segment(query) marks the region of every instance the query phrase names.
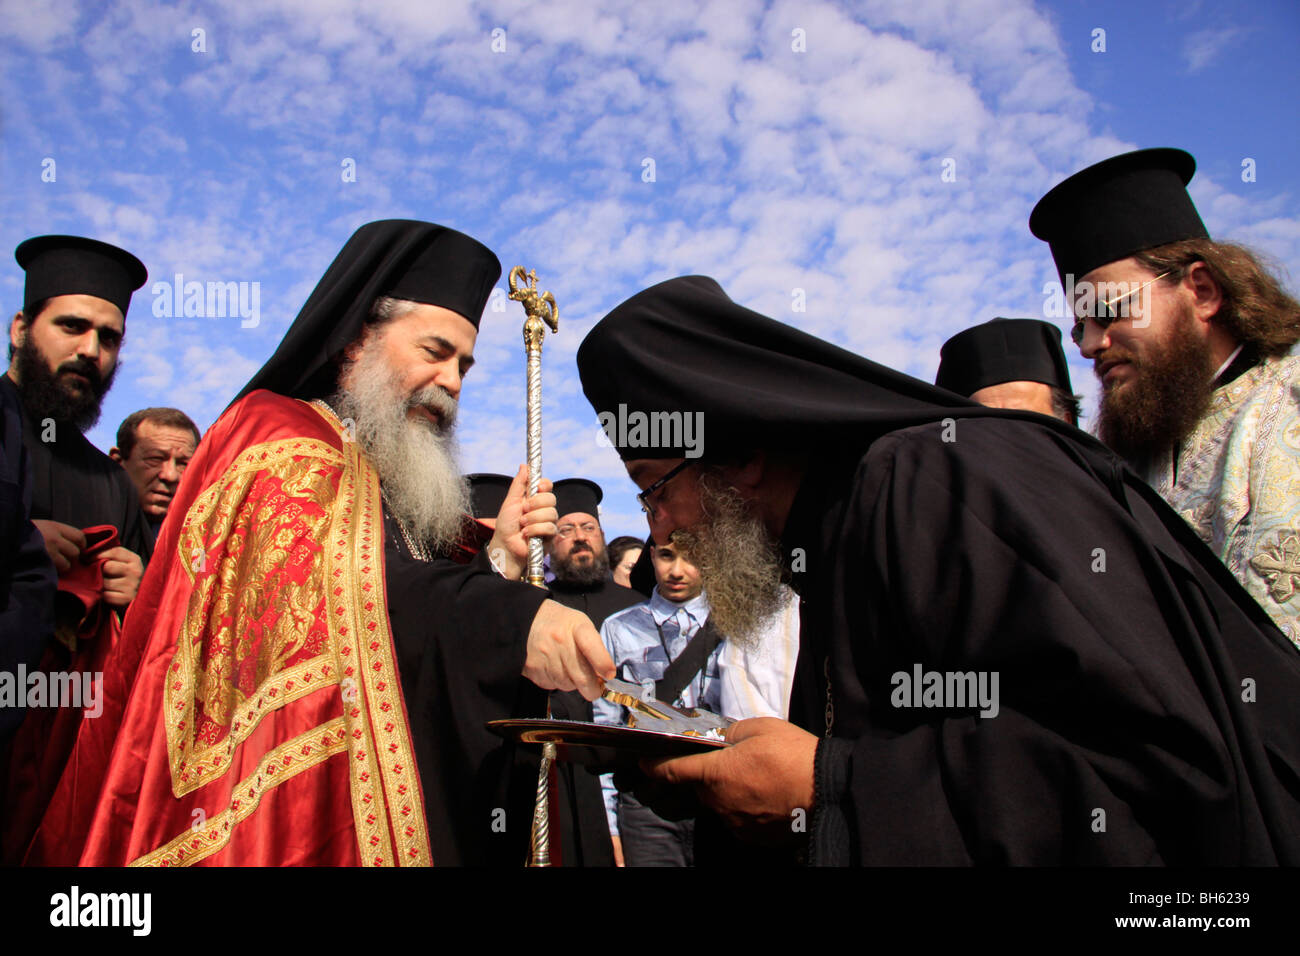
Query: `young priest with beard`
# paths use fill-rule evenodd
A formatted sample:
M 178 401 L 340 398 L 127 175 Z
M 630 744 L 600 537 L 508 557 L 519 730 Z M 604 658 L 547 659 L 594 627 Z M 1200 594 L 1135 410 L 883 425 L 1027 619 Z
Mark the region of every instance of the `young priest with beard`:
M 556 481 L 554 487 L 559 517 L 555 536 L 549 543 L 553 579 L 549 584 L 554 599 L 564 605 L 585 612 L 598 629 L 609 615 L 644 600 L 639 593 L 612 581 L 604 534 L 598 516 L 598 507 L 603 495 L 602 488 L 588 479 L 570 478 Z
M 26 272 L 22 310 L 14 316 L 10 329 L 10 368 L 0 379 L 6 408 L 21 408 L 21 438 L 31 473 L 25 496 L 30 498 L 30 518 L 58 575 L 58 592 L 48 606 L 55 639 L 46 641 L 28 677 L 89 685 L 115 640 L 118 617 L 135 598 L 153 543 L 134 487 L 125 472 L 82 434 L 99 419 L 102 402 L 116 374 L 131 295 L 147 279 L 144 264 L 125 250 L 96 240 L 71 236 L 42 236 L 20 243 L 14 257 Z M 0 863 L 18 862 L 49 802 L 72 748 L 83 713 L 74 702 L 50 699 L 46 706 L 33 706 L 0 761 L 7 764 L 7 779 L 0 791 Z
M 1034 208 L 1029 227 L 1049 244 L 1065 289 L 1074 288 L 1074 340 L 1094 365 L 1102 386 L 1098 431 L 1100 439 L 1126 459 L 1195 530 L 1298 647 L 1300 643 L 1300 407 L 1300 305 L 1248 249 L 1211 239 L 1185 188 L 1195 171 L 1195 159 L 1179 149 L 1149 149 L 1113 157 L 1075 174 L 1050 191 Z

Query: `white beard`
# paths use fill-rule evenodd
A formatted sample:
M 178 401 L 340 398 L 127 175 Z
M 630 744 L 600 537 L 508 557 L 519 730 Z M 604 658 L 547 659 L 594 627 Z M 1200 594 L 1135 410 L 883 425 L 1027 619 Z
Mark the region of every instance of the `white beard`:
M 454 431 L 457 404 L 440 386 L 431 386 L 409 396 L 401 395 L 392 380 L 394 375 L 377 346 L 383 333 L 369 340 L 353 364 L 344 367 L 339 390 L 329 402 L 341 420 L 351 420 L 354 437 L 377 470 L 389 508 L 415 538 L 436 552 L 448 550 L 458 540 L 470 503 L 468 483 L 461 477 Z M 422 405 L 439 412 L 440 424 L 409 417 L 408 411 Z

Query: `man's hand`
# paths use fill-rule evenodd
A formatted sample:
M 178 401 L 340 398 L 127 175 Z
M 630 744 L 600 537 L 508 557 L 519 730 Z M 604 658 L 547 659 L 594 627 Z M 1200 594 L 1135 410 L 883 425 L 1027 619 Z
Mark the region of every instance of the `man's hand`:
M 551 480 L 540 478 L 537 495 L 526 496 L 528 481 L 528 465 L 520 466 L 498 515 L 495 531 L 487 546 L 489 554 L 510 579 L 521 579 L 527 568 L 529 537 L 547 539 L 555 535 L 558 516 Z
M 642 769 L 652 778 L 670 784 L 692 784 L 701 801 L 748 838 L 767 843 L 791 842 L 796 832 L 793 821 L 811 817 L 814 797 L 814 764 L 818 738 L 786 721 L 770 718 L 757 718 L 737 722 L 726 730 L 726 739 L 734 745 L 723 750 L 684 757 L 641 761 Z
M 143 566 L 140 556 L 125 548 L 120 546 L 102 552 L 103 600 L 110 606 L 124 608 L 135 598 L 143 573 Z
M 621 840 L 620 836 L 615 835 L 611 835 L 614 863 L 615 867 L 624 867 L 625 863 L 622 850 Z
M 577 690 L 588 700 L 595 700 L 602 692 L 601 679 L 612 679 L 616 672 L 613 662 L 592 623 L 585 614 L 565 607 L 552 600 L 545 600 L 533 620 L 528 637 L 523 675 L 543 689 L 566 691 Z
M 85 536 L 81 530 L 72 526 L 51 520 L 33 519 L 33 523 L 39 530 L 44 540 L 47 551 L 58 573 L 61 574 L 70 569 L 86 546 Z

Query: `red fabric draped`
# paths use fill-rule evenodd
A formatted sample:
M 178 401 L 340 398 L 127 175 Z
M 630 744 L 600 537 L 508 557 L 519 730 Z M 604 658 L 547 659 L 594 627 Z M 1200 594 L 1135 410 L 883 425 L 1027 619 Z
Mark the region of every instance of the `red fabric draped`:
M 383 572 L 383 533 L 377 477 L 329 411 L 260 390 L 235 403 L 207 433 L 183 478 L 120 640 L 105 665 L 103 714 L 83 724 L 74 753 L 25 861 L 31 864 L 138 865 L 407 865 L 431 863 L 422 799 L 387 619 Z
M 77 623 L 61 628 L 32 674 L 40 673 L 46 699 L 44 706 L 29 707 L 24 721 L 12 742 L 4 814 L 5 864 L 18 863 L 51 800 L 74 746 L 84 715 L 96 720 L 95 701 L 103 687 L 99 678 L 104 662 L 119 639 L 121 628 L 117 614 L 102 601 L 104 552 L 118 546 L 118 530 L 109 524 L 82 529 L 88 543 L 78 563 L 58 577 L 60 622 L 71 620 Z

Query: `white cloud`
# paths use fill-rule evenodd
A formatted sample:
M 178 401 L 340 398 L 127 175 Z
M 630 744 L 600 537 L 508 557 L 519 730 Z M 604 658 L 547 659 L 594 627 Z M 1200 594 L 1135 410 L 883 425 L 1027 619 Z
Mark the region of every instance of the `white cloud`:
M 1208 66 L 1226 49 L 1246 33 L 1243 29 L 1236 27 L 1212 27 L 1191 33 L 1185 37 L 1182 46 L 1182 52 L 1188 72 L 1197 72 Z
M 457 225 L 493 246 L 507 268 L 520 261 L 536 269 L 561 302 L 562 330 L 546 344 L 548 462 L 630 491 L 614 453 L 598 446 L 573 362 L 580 337 L 612 306 L 650 283 L 685 273 L 713 274 L 736 300 L 880 361 L 929 378 L 945 337 L 996 314 L 1040 315 L 1051 268 L 1046 248 L 1025 229 L 1030 207 L 1054 181 L 1134 145 L 1112 131 L 1068 69 L 1063 41 L 1051 16 L 1027 0 L 868 0 L 840 4 L 799 0 L 647 4 L 639 0 L 457 3 L 282 0 L 211 8 L 186 4 L 4 5 L 0 35 L 19 38 L 17 67 L 35 77 L 29 97 L 9 97 L 3 135 L 18 175 L 6 182 L 11 239 L 46 231 L 85 231 L 137 250 L 155 276 L 262 282 L 262 322 L 255 330 L 176 321 L 153 333 L 147 308 L 132 310 L 121 401 L 176 404 L 209 422 L 268 355 L 351 229 L 370 219 L 409 216 Z M 485 317 L 462 416 L 467 465 L 496 471 L 523 457 L 520 309 Z M 1300 263 L 1294 197 L 1274 186 L 1243 194 L 1201 173 L 1192 190 L 1212 231 L 1257 242 L 1285 263 Z M 1197 70 L 1238 37 L 1230 30 L 1186 38 L 1186 63 Z M 44 155 L 58 156 L 59 184 L 41 184 L 30 172 Z M 208 54 L 189 52 L 190 29 L 207 29 Z M 507 53 L 491 52 L 491 30 L 506 29 Z M 86 62 L 86 44 L 124 52 Z M 342 158 L 356 159 L 356 182 L 342 181 Z M 610 498 L 612 513 L 636 518 L 634 506 Z M 641 181 L 645 156 L 656 160 L 656 182 Z M 805 31 L 806 53 L 790 48 L 795 28 Z M 793 289 L 805 290 L 806 312 L 793 312 Z M 956 182 L 942 181 L 945 159 L 955 160 Z

